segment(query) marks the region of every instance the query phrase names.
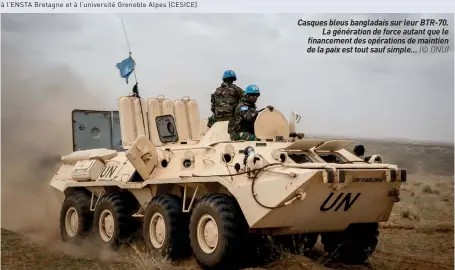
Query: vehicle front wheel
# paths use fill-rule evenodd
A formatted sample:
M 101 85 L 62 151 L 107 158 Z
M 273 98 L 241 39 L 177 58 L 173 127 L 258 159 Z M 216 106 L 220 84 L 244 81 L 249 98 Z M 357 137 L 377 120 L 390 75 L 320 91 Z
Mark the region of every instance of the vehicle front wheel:
M 378 242 L 379 230 L 379 223 L 365 223 L 361 224 L 352 224 L 343 232 L 322 233 L 322 241 L 325 251 L 328 252 L 331 258 L 336 259 L 349 264 L 362 264 L 372 255 L 376 248 Z

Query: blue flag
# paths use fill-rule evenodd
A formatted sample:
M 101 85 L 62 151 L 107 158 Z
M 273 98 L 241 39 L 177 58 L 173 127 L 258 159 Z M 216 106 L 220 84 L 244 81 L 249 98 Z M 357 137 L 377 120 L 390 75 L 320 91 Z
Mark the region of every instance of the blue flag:
M 131 56 L 122 61 L 122 62 L 116 64 L 117 67 L 120 71 L 120 75 L 121 77 L 126 79 L 126 83 L 128 84 L 128 79 L 132 72 L 134 71 L 135 67 L 135 62 L 132 58 Z

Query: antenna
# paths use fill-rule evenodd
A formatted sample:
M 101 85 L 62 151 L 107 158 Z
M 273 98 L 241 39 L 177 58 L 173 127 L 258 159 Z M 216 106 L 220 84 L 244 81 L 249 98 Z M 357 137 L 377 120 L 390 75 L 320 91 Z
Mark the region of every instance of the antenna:
M 133 88 L 133 93 L 135 93 L 137 98 L 139 99 L 140 110 L 141 116 L 142 121 L 144 130 L 144 135 L 147 135 L 147 132 L 145 124 L 145 120 L 144 120 L 142 104 L 140 94 L 139 96 L 138 83 L 136 71 L 136 67 L 134 64 L 134 68 L 133 71 L 136 83 L 134 87 Z M 124 33 L 128 48 L 129 56 L 132 57 L 131 47 L 130 44 L 127 34 L 123 19 L 124 18 L 120 18 L 121 20 Z

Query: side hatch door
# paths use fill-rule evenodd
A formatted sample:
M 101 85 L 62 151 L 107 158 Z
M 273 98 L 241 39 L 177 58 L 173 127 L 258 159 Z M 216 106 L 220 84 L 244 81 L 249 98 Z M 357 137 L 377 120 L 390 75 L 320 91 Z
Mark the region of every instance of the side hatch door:
M 122 150 L 121 145 L 120 125 L 118 111 L 79 110 L 73 110 L 72 115 L 73 137 L 73 151 L 100 148 L 104 148 L 118 150 Z

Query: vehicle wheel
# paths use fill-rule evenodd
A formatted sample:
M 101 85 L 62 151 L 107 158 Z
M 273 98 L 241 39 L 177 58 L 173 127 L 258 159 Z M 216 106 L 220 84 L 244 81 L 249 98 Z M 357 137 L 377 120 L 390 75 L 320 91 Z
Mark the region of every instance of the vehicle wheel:
M 126 192 L 116 192 L 105 194 L 100 198 L 96 207 L 94 216 L 95 226 L 95 233 L 97 232 L 99 242 L 106 244 L 112 248 L 116 248 L 122 244 L 122 242 L 127 241 L 128 239 L 137 228 L 137 221 L 131 216 L 138 210 L 138 204 L 136 199 L 130 194 Z
M 146 209 L 143 222 L 143 235 L 147 248 L 152 251 L 157 251 L 163 256 L 168 257 L 173 260 L 186 255 L 190 247 L 189 242 L 188 215 L 182 212 L 182 200 L 178 196 L 172 195 L 155 196 L 149 203 Z
M 86 192 L 82 191 L 76 191 L 65 198 L 60 213 L 60 233 L 63 241 L 76 244 L 76 243 L 80 243 L 80 239 L 81 240 L 89 235 L 92 225 L 93 218 L 93 214 L 90 210 L 90 203 L 91 197 Z
M 247 229 L 246 222 L 240 208 L 231 196 L 220 194 L 210 194 L 201 198 L 194 209 L 190 219 L 190 240 L 194 255 L 200 265 L 204 268 L 224 268 L 233 269 L 239 262 L 240 256 L 236 257 L 241 247 L 241 240 L 246 239 L 247 233 Z
M 322 241 L 325 250 L 332 258 L 337 259 L 349 264 L 362 264 L 372 255 L 376 248 L 378 242 L 379 230 L 379 223 L 365 223 L 363 224 L 351 224 L 344 232 L 338 233 L 326 233 L 322 235 Z

